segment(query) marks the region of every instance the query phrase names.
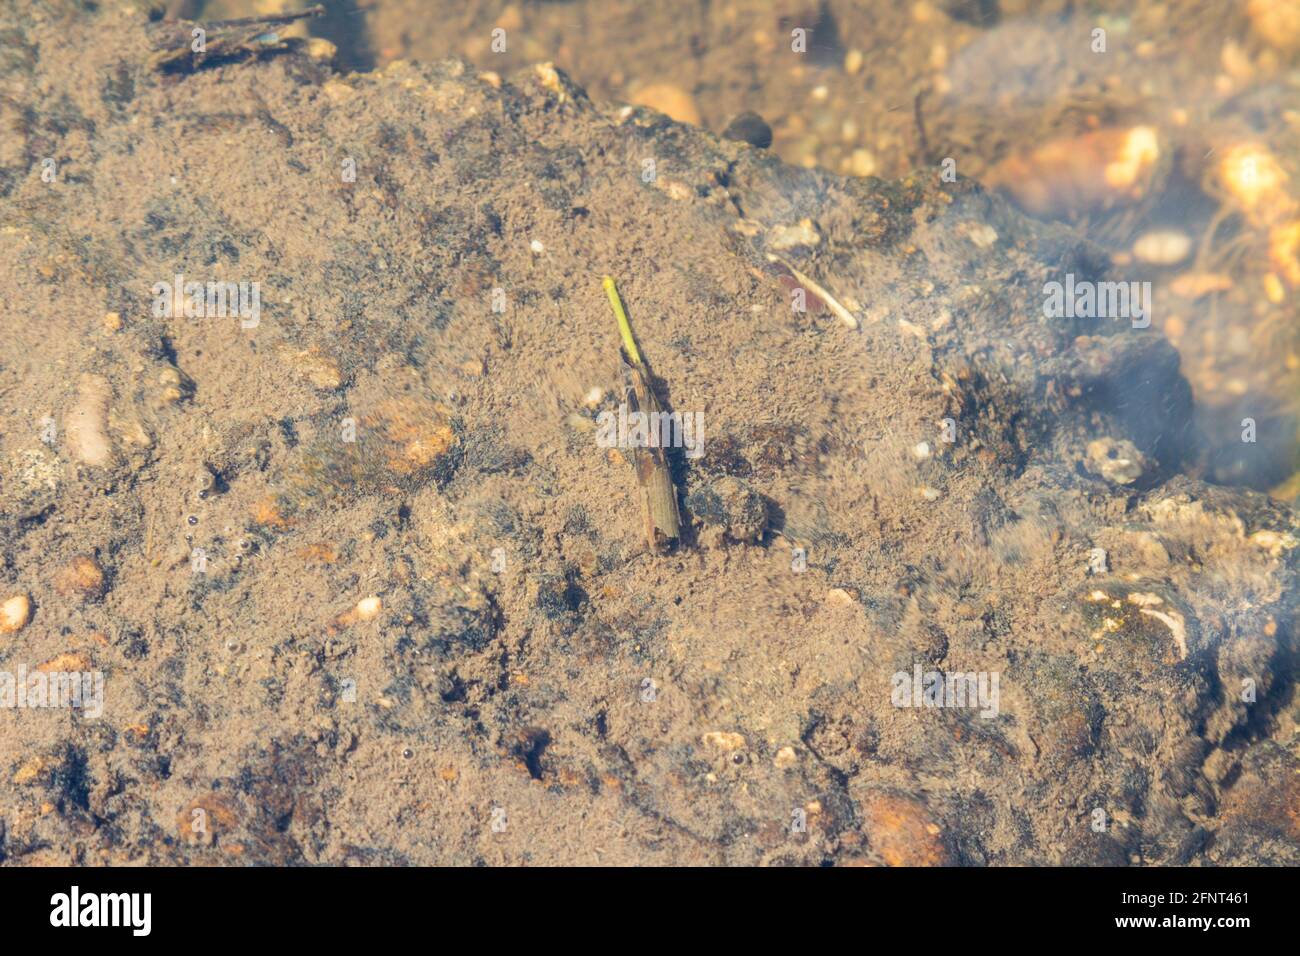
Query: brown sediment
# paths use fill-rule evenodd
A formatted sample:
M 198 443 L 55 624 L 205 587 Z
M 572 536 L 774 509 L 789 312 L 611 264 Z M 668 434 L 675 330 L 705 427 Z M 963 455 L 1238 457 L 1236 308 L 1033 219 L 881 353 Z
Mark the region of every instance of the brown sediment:
M 1195 134 L 1242 91 L 1264 97 L 1278 47 L 1247 49 L 1258 84 L 1221 95 L 1189 85 L 1186 122 L 1102 95 L 1067 114 L 1006 89 L 1027 70 L 1048 91 L 1069 75 L 1105 94 L 1100 70 L 1149 80 L 1156 100 L 1180 79 L 1117 43 L 1109 56 L 989 70 L 1027 39 L 1059 40 L 1057 26 L 1008 16 L 995 27 L 960 22 L 939 8 L 829 3 L 846 46 L 787 63 L 769 3 L 736 3 L 734 23 L 669 24 L 657 49 L 573 43 L 568 58 L 626 70 L 590 100 L 559 65 L 512 73 L 508 61 L 587 4 L 517 5 L 495 79 L 429 53 L 487 31 L 402 32 L 404 2 L 382 0 L 366 13 L 384 71 L 343 76 L 293 47 L 151 73 L 144 20 L 110 3 L 55 23 L 1 9 L 0 79 L 44 94 L 0 96 L 0 283 L 12 321 L 0 341 L 0 664 L 102 669 L 107 703 L 101 724 L 31 710 L 0 728 L 4 862 L 243 864 L 1296 864 L 1295 755 L 1289 746 L 1296 657 L 1296 513 L 1280 500 L 1202 479 L 1192 390 L 1244 363 L 1261 377 L 1286 360 L 1289 234 L 1271 252 L 1240 206 L 1224 214 L 1199 265 L 1156 250 L 1158 319 L 1148 331 L 1094 319 L 1044 320 L 1041 286 L 1054 275 L 1126 279 L 1151 194 L 1092 214 L 1123 238 L 1029 217 L 976 180 L 1003 157 L 1058 136 L 1157 124 L 1162 151 L 1216 167 Z M 655 366 L 628 387 L 643 405 L 706 410 L 711 440 L 638 515 L 626 462 L 591 442 L 592 418 L 621 400 L 609 363 L 611 325 L 589 278 L 594 262 L 620 277 Z M 727 82 L 675 76 L 711 129 L 754 107 L 774 131 L 767 151 L 611 101 L 668 69 L 692 29 Z M 261 280 L 262 321 L 154 318 L 148 289 L 183 265 L 198 278 Z M 997 713 L 891 699 L 891 679 L 923 671 L 1001 675 Z M 1228 404 L 1216 440 L 1264 480 L 1288 423 Z M 1203 62 L 1218 63 L 1223 30 L 1213 17 L 1181 17 L 1164 28 Z M 957 179 L 911 169 L 916 81 L 923 80 L 930 159 L 957 156 Z M 860 320 L 856 329 L 818 317 L 819 294 L 766 257 L 776 253 Z M 1258 135 L 1296 183 L 1280 117 L 1261 108 Z M 905 60 L 852 51 L 875 17 Z M 675 13 L 628 2 L 592 30 Z M 646 560 L 674 522 L 691 547 Z M 1219 206 L 1174 227 L 1196 245 Z M 33 175 L 44 155 L 66 156 L 55 184 Z M 1181 356 L 1155 327 L 1164 320 L 1193 344 Z M 793 312 L 784 283 L 808 290 L 808 313 Z M 1259 418 L 1259 444 L 1240 440 L 1245 415 Z M 645 157 L 658 158 L 658 182 L 641 179 Z M 1134 33 L 1156 29 L 1137 3 Z M 506 17 L 475 3 L 465 17 Z M 1179 173 L 1194 192 L 1203 168 Z

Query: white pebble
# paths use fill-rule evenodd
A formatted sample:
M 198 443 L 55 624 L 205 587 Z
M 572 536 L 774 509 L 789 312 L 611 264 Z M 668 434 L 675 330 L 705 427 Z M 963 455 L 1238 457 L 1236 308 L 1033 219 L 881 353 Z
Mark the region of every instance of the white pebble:
M 15 633 L 27 625 L 31 615 L 31 605 L 29 597 L 25 594 L 17 594 L 4 601 L 0 608 L 0 633 Z
M 357 619 L 361 621 L 366 621 L 371 620 L 378 616 L 382 609 L 382 603 L 380 598 L 376 596 L 372 596 L 363 599 L 356 604 L 355 612 Z
M 969 223 L 965 231 L 967 236 L 973 244 L 982 249 L 990 248 L 997 242 L 999 237 L 997 231 L 987 224 L 981 223 Z
M 923 441 L 914 446 L 913 451 L 914 456 L 920 460 L 928 459 L 932 453 L 930 444 Z
M 78 384 L 76 399 L 64 416 L 64 431 L 70 451 L 75 459 L 81 463 L 93 467 L 105 467 L 113 462 L 113 448 L 107 432 L 111 388 L 107 380 L 100 375 L 82 375 Z
M 783 251 L 799 247 L 815 247 L 820 243 L 821 239 L 820 235 L 810 219 L 805 218 L 797 224 L 779 224 L 771 228 L 766 246 L 772 250 Z
M 863 177 L 875 175 L 877 168 L 876 160 L 873 154 L 867 149 L 860 148 L 853 151 L 850 158 L 850 170 L 854 176 Z
M 545 251 L 545 247 L 541 241 L 535 239 L 530 242 L 530 248 L 533 253 L 539 255 Z
M 1135 242 L 1132 249 L 1134 257 L 1142 262 L 1157 265 L 1175 265 L 1185 260 L 1190 255 L 1192 243 L 1190 237 L 1184 233 L 1176 230 L 1160 230 L 1143 234 Z
M 358 623 L 373 620 L 378 617 L 382 610 L 382 600 L 376 596 L 370 596 L 361 600 L 351 609 L 338 616 L 334 621 L 338 626 L 350 627 Z

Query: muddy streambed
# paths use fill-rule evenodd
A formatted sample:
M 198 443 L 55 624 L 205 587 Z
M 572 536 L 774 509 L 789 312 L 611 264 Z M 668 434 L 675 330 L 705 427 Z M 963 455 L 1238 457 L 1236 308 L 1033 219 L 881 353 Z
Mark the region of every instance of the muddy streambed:
M 425 7 L 384 0 L 361 14 L 342 5 L 282 36 L 217 31 L 211 56 L 176 46 L 175 24 L 128 4 L 25 3 L 0 14 L 0 308 L 0 857 L 6 863 L 649 864 L 1294 864 L 1300 857 L 1296 740 L 1294 367 L 1295 54 L 1282 27 L 1240 4 L 1198 19 L 1155 4 L 1079 15 L 987 4 L 791 8 L 737 2 L 632 31 L 627 4 L 585 4 L 457 5 L 460 30 L 430 31 Z M 625 363 L 602 276 L 615 277 L 657 401 L 691 428 L 663 454 L 680 514 L 680 540 L 664 554 L 649 545 L 628 429 Z M 51 706 L 73 675 L 89 675 L 79 706 Z M 783 51 L 806 19 L 813 39 L 802 53 Z M 1090 50 L 1095 18 L 1114 56 Z

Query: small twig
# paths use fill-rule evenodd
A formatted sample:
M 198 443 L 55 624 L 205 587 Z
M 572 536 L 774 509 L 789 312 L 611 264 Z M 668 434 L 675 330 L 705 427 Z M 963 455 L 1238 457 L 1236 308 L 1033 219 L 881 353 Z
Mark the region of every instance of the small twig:
M 930 160 L 930 150 L 927 133 L 924 122 L 923 111 L 923 99 L 929 91 L 929 87 L 924 87 L 917 91 L 913 104 L 914 114 L 914 119 L 918 135 L 919 158 L 922 164 L 928 164 Z
M 769 261 L 780 265 L 789 271 L 798 282 L 812 292 L 825 303 L 827 307 L 851 329 L 856 329 L 860 326 L 857 318 L 834 297 L 831 293 L 818 283 L 798 270 L 789 262 L 776 254 L 768 253 L 767 257 Z
M 153 70 L 195 69 L 207 60 L 241 56 L 279 47 L 280 39 L 269 28 L 288 25 L 297 21 L 325 15 L 325 6 L 319 5 L 297 12 L 256 16 L 200 23 L 181 19 L 163 21 L 152 26 L 152 46 L 155 51 L 148 61 Z M 197 29 L 202 31 L 203 44 L 195 50 L 194 33 Z
M 639 446 L 632 448 L 642 500 L 644 527 L 647 543 L 652 551 L 661 553 L 670 550 L 681 538 L 681 521 L 677 503 L 677 493 L 662 444 L 652 438 L 657 434 L 661 436 L 665 413 L 651 386 L 649 370 L 639 352 L 613 278 L 606 276 L 602 282 L 618 324 L 623 346 L 624 367 L 631 380 L 631 387 L 628 391 L 634 411 L 646 416 L 651 439 L 646 447 Z

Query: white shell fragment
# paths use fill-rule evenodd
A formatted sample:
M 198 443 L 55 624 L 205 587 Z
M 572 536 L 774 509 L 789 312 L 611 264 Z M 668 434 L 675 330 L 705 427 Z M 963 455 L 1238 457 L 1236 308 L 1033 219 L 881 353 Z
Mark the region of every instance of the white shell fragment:
M 79 381 L 75 402 L 65 415 L 64 426 L 69 450 L 79 463 L 92 467 L 103 467 L 111 464 L 113 457 L 112 445 L 107 433 L 108 416 L 111 391 L 108 381 L 101 376 L 88 374 L 82 376 Z
M 1175 230 L 1158 230 L 1145 233 L 1135 241 L 1132 250 L 1134 257 L 1141 262 L 1154 265 L 1169 266 L 1179 264 L 1188 258 L 1192 247 L 1191 238 L 1185 233 Z

